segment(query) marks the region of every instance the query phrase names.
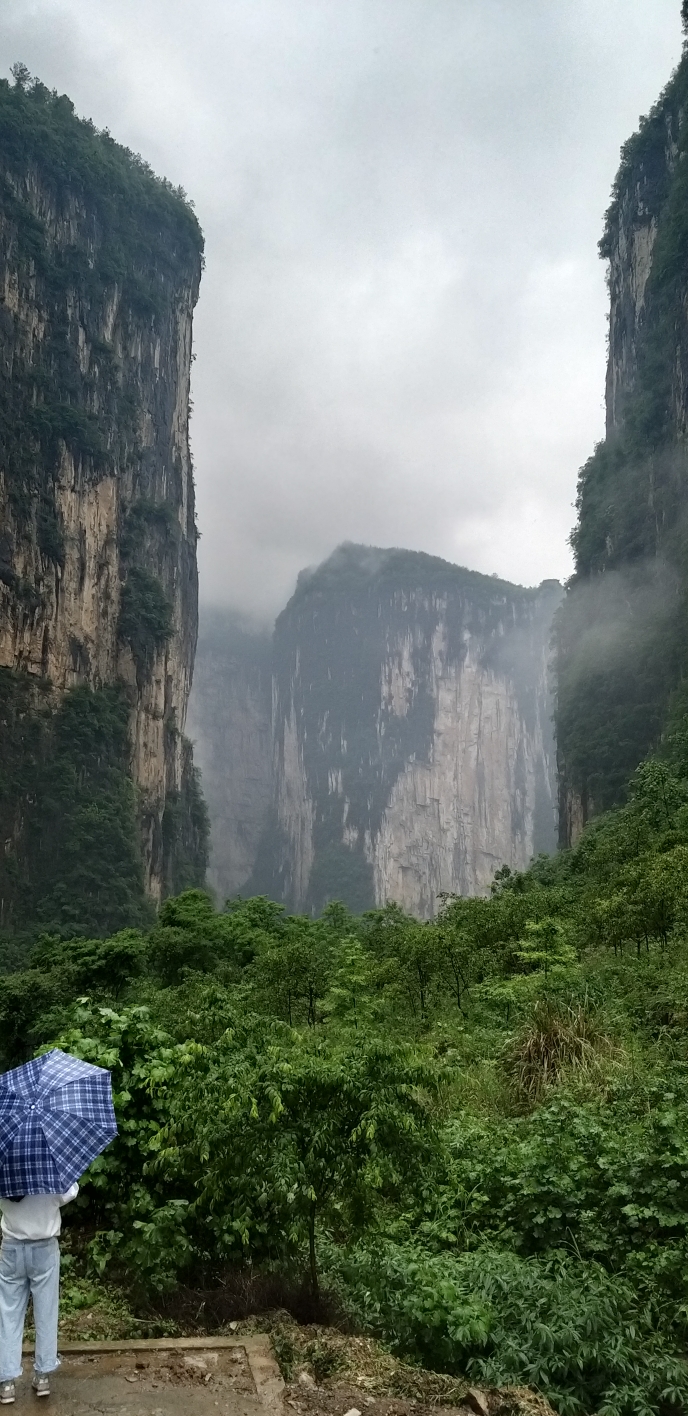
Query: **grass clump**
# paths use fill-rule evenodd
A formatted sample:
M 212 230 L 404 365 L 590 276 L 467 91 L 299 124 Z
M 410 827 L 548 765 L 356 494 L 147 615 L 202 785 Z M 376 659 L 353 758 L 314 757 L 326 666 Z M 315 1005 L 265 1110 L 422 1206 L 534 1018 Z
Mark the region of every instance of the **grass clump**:
M 564 1078 L 599 1075 L 601 1059 L 612 1051 L 612 1044 L 585 1003 L 563 1006 L 549 997 L 536 1000 L 528 1021 L 509 1046 L 505 1055 L 504 1068 L 518 1101 L 532 1107 L 540 1100 L 546 1090 Z

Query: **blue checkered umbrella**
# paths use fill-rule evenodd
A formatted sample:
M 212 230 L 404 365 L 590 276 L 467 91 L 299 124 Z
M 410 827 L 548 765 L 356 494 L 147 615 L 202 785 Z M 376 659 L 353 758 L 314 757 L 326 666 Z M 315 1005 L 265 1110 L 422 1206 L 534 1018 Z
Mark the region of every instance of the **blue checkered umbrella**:
M 0 1076 L 0 1196 L 64 1193 L 117 1134 L 109 1071 L 55 1049 Z

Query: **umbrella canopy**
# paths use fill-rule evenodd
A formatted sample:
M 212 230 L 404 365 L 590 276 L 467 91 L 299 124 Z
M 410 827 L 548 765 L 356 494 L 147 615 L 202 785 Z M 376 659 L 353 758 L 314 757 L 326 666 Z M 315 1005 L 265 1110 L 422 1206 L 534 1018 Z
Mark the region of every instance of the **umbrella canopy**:
M 0 1196 L 64 1193 L 117 1134 L 109 1071 L 82 1061 L 56 1048 L 42 1056 L 0 1075 Z

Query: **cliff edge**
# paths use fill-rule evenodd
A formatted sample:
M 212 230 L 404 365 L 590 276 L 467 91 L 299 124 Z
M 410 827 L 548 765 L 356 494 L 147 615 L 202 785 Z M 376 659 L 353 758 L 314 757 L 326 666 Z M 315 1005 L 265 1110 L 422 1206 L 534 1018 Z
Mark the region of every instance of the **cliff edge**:
M 2 926 L 19 926 L 36 917 L 53 925 L 69 924 L 68 891 L 85 894 L 80 924 L 107 927 L 132 922 L 143 895 L 155 901 L 167 890 L 203 876 L 204 821 L 189 748 L 183 737 L 197 633 L 197 577 L 193 479 L 188 437 L 192 318 L 201 273 L 202 237 L 190 204 L 135 156 L 74 115 L 72 104 L 18 70 L 15 85 L 0 81 L 0 695 L 4 743 L 0 819 L 5 848 L 1 872 Z M 78 885 L 70 849 L 87 853 L 82 867 L 94 877 Z M 117 896 L 117 863 L 129 901 Z
M 576 566 L 558 622 L 556 727 L 560 772 L 560 838 L 563 845 L 573 843 L 590 815 L 623 800 L 629 778 L 646 753 L 657 744 L 672 715 L 685 712 L 685 682 L 688 665 L 688 574 L 686 570 L 686 518 L 688 511 L 688 123 L 688 54 L 682 60 L 656 104 L 624 147 L 599 250 L 607 262 L 610 301 L 605 438 L 580 472 L 577 502 L 578 520 L 571 537 Z

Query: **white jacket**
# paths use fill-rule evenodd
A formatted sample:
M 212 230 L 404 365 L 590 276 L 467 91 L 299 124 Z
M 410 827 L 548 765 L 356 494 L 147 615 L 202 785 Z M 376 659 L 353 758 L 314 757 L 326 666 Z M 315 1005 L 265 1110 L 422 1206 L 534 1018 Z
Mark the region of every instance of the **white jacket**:
M 1 1228 L 3 1236 L 11 1240 L 26 1241 L 42 1240 L 58 1236 L 61 1229 L 61 1207 L 76 1198 L 80 1186 L 75 1182 L 65 1194 L 57 1195 L 44 1194 L 27 1196 L 16 1202 L 0 1196 Z

